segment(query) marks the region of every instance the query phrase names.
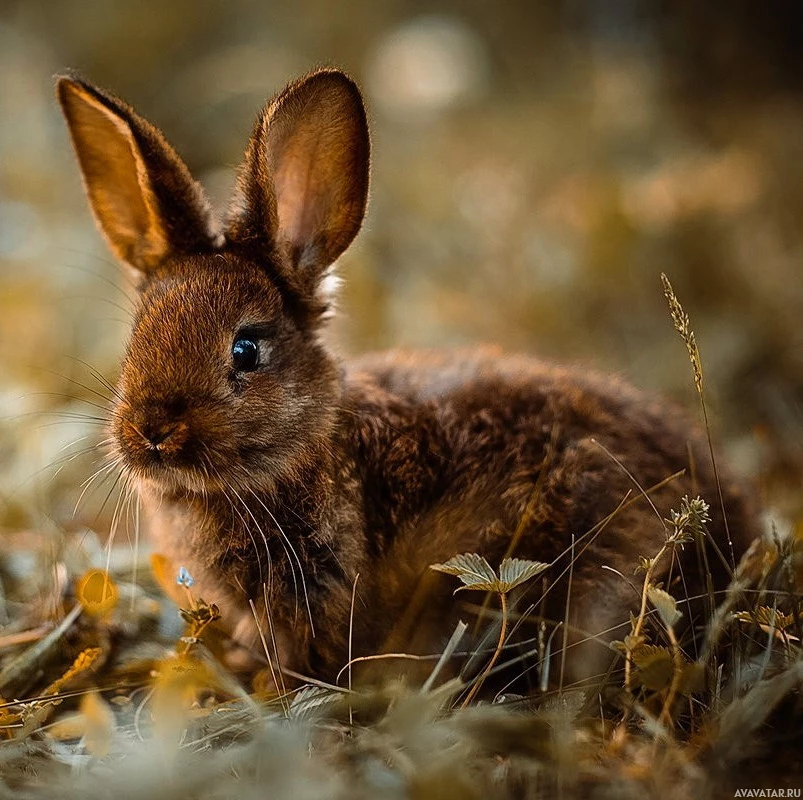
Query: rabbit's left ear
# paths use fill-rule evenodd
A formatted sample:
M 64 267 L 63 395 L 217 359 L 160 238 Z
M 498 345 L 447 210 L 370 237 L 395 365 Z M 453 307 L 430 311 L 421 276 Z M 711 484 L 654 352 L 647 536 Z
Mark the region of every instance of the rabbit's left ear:
M 70 131 L 92 210 L 113 252 L 141 273 L 146 274 L 161 264 L 168 256 L 211 251 L 222 243 L 201 188 L 193 179 L 185 165 L 158 129 L 117 98 L 74 76 L 62 76 L 57 81 L 57 94 Z
M 365 110 L 358 88 L 350 78 L 338 70 L 326 69 L 314 73 L 290 85 L 267 106 L 258 119 L 240 172 L 238 190 L 227 238 L 232 241 L 260 248 L 264 255 L 273 257 L 285 280 L 307 297 L 314 295 L 325 271 L 349 245 L 360 228 L 366 207 L 369 176 L 369 140 Z

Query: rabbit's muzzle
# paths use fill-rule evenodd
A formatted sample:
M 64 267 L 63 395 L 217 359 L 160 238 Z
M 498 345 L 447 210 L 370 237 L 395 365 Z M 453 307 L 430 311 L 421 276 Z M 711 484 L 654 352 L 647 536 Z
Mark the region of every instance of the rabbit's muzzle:
M 135 407 L 123 401 L 115 409 L 112 433 L 126 469 L 136 477 L 147 478 L 166 486 L 179 484 L 189 488 L 214 472 L 220 456 L 215 454 L 219 442 L 225 439 L 214 424 L 214 412 L 189 406 L 180 400 L 171 399 L 160 402 L 153 402 Z

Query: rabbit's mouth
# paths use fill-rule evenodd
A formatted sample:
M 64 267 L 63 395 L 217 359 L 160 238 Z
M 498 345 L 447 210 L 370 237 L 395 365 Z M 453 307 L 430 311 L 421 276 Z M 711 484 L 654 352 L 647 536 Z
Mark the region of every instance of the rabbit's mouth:
M 126 403 L 121 403 L 115 410 L 112 426 L 112 434 L 123 465 L 131 476 L 164 491 L 207 492 L 222 483 L 220 464 L 226 454 L 216 452 L 209 446 L 213 439 L 195 425 L 188 414 L 179 414 L 163 405 L 155 406 L 141 406 L 136 410 Z
M 323 409 L 315 397 L 292 401 L 288 397 L 236 414 L 221 398 L 199 392 L 150 394 L 146 399 L 133 395 L 130 400 L 123 383 L 119 401 L 113 409 L 111 432 L 117 454 L 126 470 L 134 480 L 139 480 L 164 493 L 223 494 L 234 496 L 254 490 L 269 491 L 298 474 L 300 469 L 313 462 L 317 463 L 330 448 L 330 439 L 336 423 L 334 414 Z
M 220 494 L 231 495 L 250 490 L 256 485 L 265 490 L 275 486 L 276 478 L 287 465 L 276 449 L 267 445 L 261 448 L 261 454 L 254 453 L 254 442 L 250 440 L 246 454 L 239 451 L 235 435 L 226 436 L 195 427 L 186 419 L 172 419 L 160 420 L 158 416 L 135 418 L 128 409 L 117 408 L 113 421 L 112 432 L 115 449 L 125 470 L 134 480 L 166 495 L 179 494 Z
M 145 486 L 165 496 L 184 495 L 208 495 L 228 492 L 236 489 L 227 482 L 211 477 L 200 470 L 190 467 L 176 467 L 162 464 L 148 467 L 138 467 L 126 466 L 127 471 L 141 487 Z
M 156 491 L 165 496 L 194 494 L 201 495 L 235 495 L 240 492 L 250 491 L 254 483 L 254 476 L 245 473 L 241 476 L 229 469 L 216 468 L 213 461 L 208 458 L 193 460 L 185 457 L 177 458 L 156 449 L 141 450 L 132 453 L 130 449 L 120 445 L 118 440 L 117 447 L 124 469 L 135 482 Z M 258 483 L 263 488 L 272 486 L 273 482 L 270 476 L 259 476 Z

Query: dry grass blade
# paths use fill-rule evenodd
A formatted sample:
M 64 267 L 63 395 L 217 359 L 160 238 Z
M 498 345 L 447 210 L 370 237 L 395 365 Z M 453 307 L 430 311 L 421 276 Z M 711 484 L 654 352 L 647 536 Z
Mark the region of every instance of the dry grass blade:
M 703 388 L 703 376 L 701 359 L 695 336 L 691 326 L 689 317 L 682 307 L 667 276 L 661 272 L 661 279 L 673 322 L 678 332 L 685 343 L 693 369 L 694 379 L 701 406 L 711 461 L 718 494 L 718 498 L 730 554 L 730 567 L 735 572 L 736 564 L 734 549 L 729 528 L 720 478 L 715 455 Z
M 717 735 L 712 742 L 710 753 L 711 762 L 721 767 L 723 771 L 745 759 L 745 746 L 751 735 L 755 733 L 763 726 L 774 709 L 792 692 L 799 689 L 803 683 L 803 662 L 798 661 L 783 672 L 772 678 L 757 683 L 742 697 L 731 702 L 721 715 Z
M 54 655 L 61 639 L 72 627 L 82 612 L 82 607 L 79 603 L 71 609 L 58 626 L 39 641 L 23 652 L 0 672 L 0 695 L 14 695 L 18 688 L 29 681 L 31 675 L 35 675 L 43 666 L 46 661 Z
M 703 376 L 701 360 L 694 332 L 691 328 L 690 318 L 681 305 L 675 294 L 672 286 L 667 276 L 661 272 L 661 279 L 665 296 L 668 302 L 671 316 L 676 329 L 685 343 L 693 369 L 695 385 L 699 394 L 703 393 Z
M 115 692 L 113 658 L 101 665 L 102 702 L 82 685 L 79 692 L 31 698 L 0 720 L 11 740 L 4 743 L 0 763 L 4 775 L 36 770 L 38 787 L 21 778 L 22 796 L 50 799 L 55 785 L 65 800 L 116 795 L 123 785 L 132 797 L 161 796 L 169 784 L 171 796 L 199 797 L 262 796 L 319 797 L 326 800 L 383 796 L 463 796 L 488 798 L 641 796 L 655 790 L 685 800 L 703 796 L 709 784 L 743 772 L 754 743 L 767 736 L 773 710 L 802 683 L 797 642 L 790 636 L 785 660 L 777 659 L 778 678 L 757 681 L 718 718 L 701 710 L 718 702 L 704 683 L 690 684 L 691 668 L 703 665 L 686 663 L 672 629 L 677 612 L 672 595 L 653 586 L 648 573 L 643 594 L 653 612 L 642 619 L 647 630 L 665 628 L 669 647 L 645 644 L 633 650 L 633 677 L 627 715 L 605 704 L 590 715 L 586 694 L 572 690 L 525 697 L 507 694 L 502 704 L 474 704 L 495 671 L 510 668 L 501 657 L 520 644 L 505 623 L 509 613 L 503 606 L 496 650 L 484 656 L 490 662 L 469 687 L 454 681 L 435 687 L 440 670 L 436 664 L 422 692 L 391 682 L 375 691 L 356 686 L 349 695 L 333 686 L 293 691 L 289 709 L 250 697 L 205 642 L 211 608 L 192 600 L 188 621 L 199 637 L 181 644 L 188 654 L 156 663 L 157 679 L 137 686 L 134 705 L 145 707 L 134 730 L 120 710 L 120 685 Z M 753 640 L 761 625 L 793 629 L 792 612 L 780 603 L 741 611 L 733 596 L 725 605 L 745 623 L 730 626 L 741 652 L 748 647 L 760 658 L 766 642 Z M 648 571 L 705 518 L 703 504 L 686 498 L 668 521 L 664 555 L 644 562 Z M 396 659 L 429 660 L 441 666 L 456 655 L 467 626 L 460 624 L 440 657 L 390 652 L 366 659 L 387 661 L 391 675 Z M 96 663 L 88 648 L 72 668 L 52 682 L 51 689 L 81 673 L 92 680 L 86 667 Z M 512 560 L 494 574 L 513 581 L 543 569 Z M 92 637 L 104 630 L 104 618 L 86 614 L 75 635 Z M 735 688 L 726 668 L 722 675 L 722 697 L 732 696 Z M 621 690 L 621 673 L 605 676 L 605 688 Z M 448 707 L 463 688 L 468 708 Z M 54 715 L 53 725 L 42 728 L 47 715 Z M 699 710 L 693 720 L 687 713 L 692 704 Z M 353 706 L 354 725 L 347 724 Z M 626 715 L 630 725 L 617 724 Z
M 438 661 L 430 674 L 422 686 L 421 691 L 425 693 L 431 690 L 437 677 L 446 663 L 453 655 L 458 645 L 462 639 L 468 627 L 466 623 L 459 621 Z

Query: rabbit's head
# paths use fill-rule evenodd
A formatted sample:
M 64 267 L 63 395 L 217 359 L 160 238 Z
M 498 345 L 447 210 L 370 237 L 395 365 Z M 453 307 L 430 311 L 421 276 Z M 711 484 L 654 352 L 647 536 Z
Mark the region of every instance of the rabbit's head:
M 226 224 L 217 223 L 200 188 L 160 131 L 116 98 L 71 75 L 58 81 L 58 96 L 70 130 L 92 209 L 112 251 L 134 271 L 140 296 L 122 369 L 113 412 L 113 437 L 125 468 L 137 479 L 170 491 L 237 491 L 291 477 L 319 455 L 332 430 L 339 396 L 339 366 L 321 343 L 320 329 L 330 307 L 331 266 L 359 231 L 365 209 L 368 184 L 369 142 L 364 108 L 356 85 L 339 70 L 320 70 L 287 87 L 259 115 L 239 176 L 237 194 Z

